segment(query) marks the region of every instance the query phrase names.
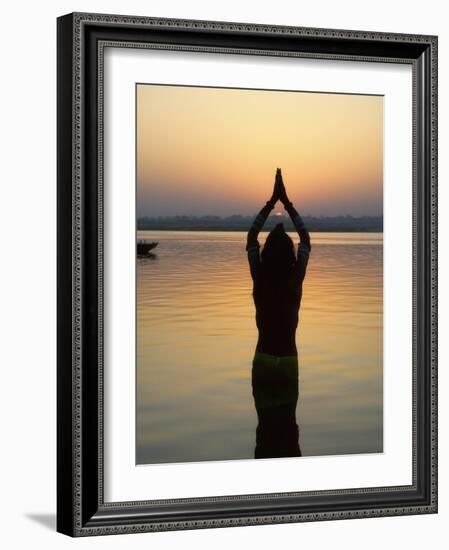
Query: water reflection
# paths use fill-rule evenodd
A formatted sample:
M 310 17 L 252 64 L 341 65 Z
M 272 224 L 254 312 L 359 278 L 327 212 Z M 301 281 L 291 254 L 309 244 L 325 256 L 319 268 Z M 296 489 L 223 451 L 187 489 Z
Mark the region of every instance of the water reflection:
M 144 262 L 148 260 L 156 260 L 158 257 L 159 256 L 155 253 L 151 252 L 147 252 L 144 254 L 138 254 L 137 257 L 137 261 L 140 262 Z
M 252 372 L 252 389 L 258 420 L 256 431 L 256 444 L 254 458 L 301 457 L 301 452 L 299 444 L 299 431 L 295 413 L 298 399 L 298 364 L 297 357 L 284 357 L 278 358 L 274 361 L 272 356 L 256 353 L 253 363 Z

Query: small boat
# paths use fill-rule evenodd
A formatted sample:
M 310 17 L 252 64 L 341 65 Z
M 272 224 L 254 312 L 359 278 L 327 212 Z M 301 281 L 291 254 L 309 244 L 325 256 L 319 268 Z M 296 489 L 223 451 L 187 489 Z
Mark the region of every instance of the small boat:
M 137 255 L 141 256 L 146 254 L 155 248 L 158 244 L 158 242 L 148 242 L 144 240 L 141 240 L 137 241 Z

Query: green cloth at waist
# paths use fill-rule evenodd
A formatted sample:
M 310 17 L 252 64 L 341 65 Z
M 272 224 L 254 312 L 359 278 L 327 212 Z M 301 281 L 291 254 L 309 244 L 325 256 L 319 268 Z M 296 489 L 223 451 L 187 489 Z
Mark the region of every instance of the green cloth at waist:
M 252 372 L 252 385 L 256 408 L 258 410 L 282 406 L 291 406 L 295 407 L 298 397 L 298 356 L 291 356 L 279 357 L 256 351 L 253 361 Z
M 298 355 L 290 356 L 276 356 L 256 351 L 253 360 L 253 367 L 256 363 L 260 368 L 272 368 L 276 367 L 281 368 L 298 368 Z

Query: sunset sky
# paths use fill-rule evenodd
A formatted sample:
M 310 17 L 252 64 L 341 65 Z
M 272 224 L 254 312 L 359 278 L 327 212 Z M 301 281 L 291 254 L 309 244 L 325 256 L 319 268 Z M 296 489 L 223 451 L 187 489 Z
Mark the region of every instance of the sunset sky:
M 276 167 L 281 167 L 286 188 L 290 199 L 304 215 L 381 215 L 383 188 L 383 97 L 377 96 L 208 88 L 137 84 L 137 216 L 206 215 L 253 215 L 271 197 Z M 276 210 L 282 211 L 279 203 Z

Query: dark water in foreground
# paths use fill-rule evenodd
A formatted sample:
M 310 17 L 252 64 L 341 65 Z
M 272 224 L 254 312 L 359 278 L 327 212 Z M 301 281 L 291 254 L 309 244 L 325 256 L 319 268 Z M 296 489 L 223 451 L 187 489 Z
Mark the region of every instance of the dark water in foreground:
M 180 462 L 254 458 L 257 420 L 251 384 L 251 368 L 257 336 L 251 292 L 252 285 L 246 260 L 245 245 L 246 234 L 242 232 L 173 232 L 141 231 L 138 236 L 159 242 L 155 259 L 137 259 L 137 404 L 136 463 Z M 303 456 L 381 452 L 383 435 L 382 372 L 382 234 L 366 233 L 312 233 L 312 252 L 304 285 L 297 339 L 299 354 L 299 397 L 296 416 L 299 427 L 300 448 Z M 266 239 L 262 232 L 260 242 Z

